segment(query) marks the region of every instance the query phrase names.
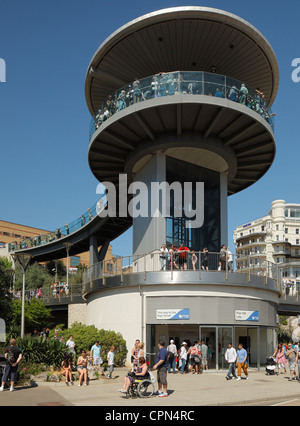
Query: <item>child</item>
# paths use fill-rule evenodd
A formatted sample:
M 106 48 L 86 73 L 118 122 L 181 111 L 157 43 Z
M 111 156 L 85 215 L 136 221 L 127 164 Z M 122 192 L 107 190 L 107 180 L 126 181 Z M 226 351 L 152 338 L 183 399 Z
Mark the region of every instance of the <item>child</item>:
M 115 350 L 114 346 L 111 346 L 107 356 L 108 366 L 108 368 L 109 372 L 107 376 L 109 378 L 113 378 L 112 375 L 113 370 L 114 372 L 114 350 Z
M 192 252 L 192 261 L 193 269 L 195 272 L 196 268 L 196 264 L 198 260 L 198 259 L 196 255 L 194 249 Z

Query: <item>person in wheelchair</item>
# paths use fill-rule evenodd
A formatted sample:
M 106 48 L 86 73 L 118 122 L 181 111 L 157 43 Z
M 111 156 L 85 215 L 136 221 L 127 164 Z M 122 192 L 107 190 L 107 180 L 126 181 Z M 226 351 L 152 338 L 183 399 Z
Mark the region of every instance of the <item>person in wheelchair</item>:
M 122 393 L 127 393 L 128 391 L 130 386 L 138 380 L 139 381 L 146 379 L 149 379 L 150 377 L 148 370 L 148 365 L 147 367 L 146 361 L 144 357 L 140 357 L 138 361 L 139 361 L 139 366 L 133 371 L 128 373 L 128 374 L 124 379 L 124 383 L 123 388 L 119 390 Z

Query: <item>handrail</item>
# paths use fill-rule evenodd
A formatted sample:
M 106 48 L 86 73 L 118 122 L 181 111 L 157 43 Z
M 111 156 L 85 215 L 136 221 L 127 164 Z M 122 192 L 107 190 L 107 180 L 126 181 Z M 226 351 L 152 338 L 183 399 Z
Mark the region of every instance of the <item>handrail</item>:
M 234 102 L 242 104 L 256 112 L 268 122 L 274 132 L 274 114 L 265 99 L 263 92 L 247 87 L 244 83 L 230 77 L 214 73 L 191 71 L 177 71 L 173 72 L 164 72 L 157 74 L 138 80 L 138 79 L 117 90 L 112 94 L 108 96 L 106 100 L 100 104 L 90 123 L 89 132 L 89 142 L 97 129 L 108 119 L 116 113 L 134 104 L 156 98 L 180 95 L 199 95 L 214 96 L 220 98 L 224 98 Z
M 30 238 L 20 237 L 16 237 L 16 241 L 8 244 L 8 248 L 9 252 L 40 246 L 44 244 L 50 243 L 63 237 L 65 237 L 75 232 L 86 225 L 88 223 L 104 208 L 105 208 L 107 203 L 106 194 L 102 194 L 97 202 L 83 214 L 70 223 L 68 223 L 54 231 L 50 231 L 49 233 L 36 235 L 35 237 Z
M 251 282 L 251 275 L 261 276 L 265 285 L 268 285 L 268 279 L 274 280 L 276 288 L 282 292 L 283 288 L 281 274 L 277 264 L 266 260 L 257 259 L 258 262 L 254 261 L 255 258 L 248 256 L 247 260 L 243 265 L 241 255 L 227 253 L 224 258 L 220 252 L 194 251 L 183 252 L 181 251 L 170 251 L 164 255 L 160 250 L 155 250 L 157 251 L 146 254 L 114 257 L 110 259 L 102 261 L 92 265 L 84 271 L 82 279 L 83 285 L 90 284 L 91 288 L 93 281 L 101 279 L 105 282 L 108 277 L 120 276 L 122 282 L 125 275 L 139 273 L 143 273 L 146 281 L 146 274 L 153 272 L 169 272 L 173 281 L 173 273 L 177 271 L 192 271 L 197 272 L 200 280 L 203 272 L 219 271 L 225 273 L 225 280 L 228 280 L 229 274 L 234 272 L 239 273 L 248 274 L 248 281 Z M 182 257 L 184 252 L 187 257 Z

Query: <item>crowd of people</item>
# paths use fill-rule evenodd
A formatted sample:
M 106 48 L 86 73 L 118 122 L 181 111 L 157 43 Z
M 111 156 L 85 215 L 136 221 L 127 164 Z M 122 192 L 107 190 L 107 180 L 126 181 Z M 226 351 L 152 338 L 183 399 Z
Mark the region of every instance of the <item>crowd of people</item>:
M 122 110 L 136 103 L 158 97 L 172 96 L 178 94 L 201 95 L 213 96 L 221 98 L 226 98 L 230 100 L 244 105 L 260 114 L 268 123 L 272 117 L 277 114 L 271 113 L 263 92 L 259 90 L 249 90 L 244 83 L 240 83 L 240 89 L 235 85 L 230 86 L 225 83 L 225 78 L 221 76 L 202 75 L 202 73 L 194 72 L 175 72 L 171 73 L 161 72 L 153 76 L 145 78 L 141 80 L 137 78 L 131 83 L 114 94 L 108 96 L 106 101 L 101 104 L 96 113 L 93 120 L 93 124 L 92 133 L 98 129 L 106 120 L 117 112 Z
M 192 343 L 188 340 L 182 342 L 179 349 L 172 338 L 167 348 L 164 340 L 158 340 L 158 349 L 152 370 L 157 372 L 158 389 L 154 394 L 163 397 L 168 397 L 168 386 L 167 375 L 173 373 L 197 375 L 208 369 L 211 352 L 209 342 L 199 339 Z M 66 385 L 74 384 L 74 370 L 78 371 L 78 386 L 87 386 L 89 369 L 93 366 L 101 367 L 103 363 L 103 353 L 99 341 L 95 341 L 89 351 L 82 349 L 78 358 L 75 351 L 76 344 L 71 334 L 65 343 L 64 336 L 58 336 L 59 329 L 55 329 L 53 339 L 64 342 L 69 352 L 63 357 L 61 364 L 61 373 L 64 377 Z M 130 386 L 135 379 L 141 380 L 147 378 L 155 381 L 153 374 L 150 370 L 150 362 L 145 351 L 144 343 L 137 339 L 131 351 L 131 367 L 124 379 L 123 386 L 118 392 L 127 394 Z M 296 342 L 291 342 L 287 344 L 279 343 L 272 356 L 280 374 L 286 374 L 288 366 L 289 372 L 289 381 L 296 380 L 300 381 L 300 345 Z M 248 366 L 248 353 L 241 342 L 236 350 L 230 342 L 228 344 L 224 357 L 228 365 L 226 380 L 236 379 L 238 381 L 242 379 L 242 374 L 247 381 L 249 377 Z M 3 372 L 0 391 L 4 390 L 6 382 L 10 379 L 10 391 L 14 391 L 14 386 L 17 379 L 18 366 L 22 358 L 22 350 L 17 345 L 15 339 L 11 339 L 10 343 L 5 352 L 6 364 Z M 113 376 L 115 361 L 115 346 L 110 346 L 107 356 L 108 371 L 107 376 L 111 380 Z M 40 333 L 35 329 L 31 337 L 42 337 L 49 338 L 50 329 L 44 328 Z
M 182 243 L 178 248 L 173 244 L 169 250 L 165 244 L 163 244 L 160 249 L 160 260 L 161 270 L 186 270 L 190 269 L 197 270 L 200 268 L 206 272 L 210 269 L 215 270 L 225 271 L 227 266 L 228 271 L 233 272 L 233 255 L 229 248 L 224 245 L 222 245 L 219 253 L 209 253 L 206 247 L 200 252 L 196 252 L 195 250 L 191 250 Z

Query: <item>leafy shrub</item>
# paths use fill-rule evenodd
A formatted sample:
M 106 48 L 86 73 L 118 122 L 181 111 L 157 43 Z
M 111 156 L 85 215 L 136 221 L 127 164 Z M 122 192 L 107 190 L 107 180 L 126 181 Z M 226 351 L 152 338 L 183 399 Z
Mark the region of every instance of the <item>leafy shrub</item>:
M 75 343 L 75 350 L 77 355 L 79 356 L 81 350 L 84 349 L 88 352 L 97 340 L 98 340 L 101 346 L 102 352 L 102 358 L 104 363 L 107 363 L 107 355 L 112 345 L 115 347 L 115 364 L 119 366 L 123 366 L 126 360 L 127 352 L 126 342 L 120 333 L 117 333 L 111 330 L 105 330 L 103 329 L 99 330 L 93 325 L 87 326 L 80 323 L 74 323 L 71 328 L 59 331 L 57 335 L 65 337 L 65 341 L 67 341 L 70 335 L 73 335 L 73 339 Z
M 68 348 L 62 343 L 56 340 L 49 339 L 49 340 L 37 338 L 27 337 L 22 338 L 17 338 L 17 345 L 21 348 L 24 361 L 28 363 L 36 364 L 40 364 L 42 363 L 49 366 L 52 365 L 56 367 L 60 367 L 64 355 L 68 352 Z

